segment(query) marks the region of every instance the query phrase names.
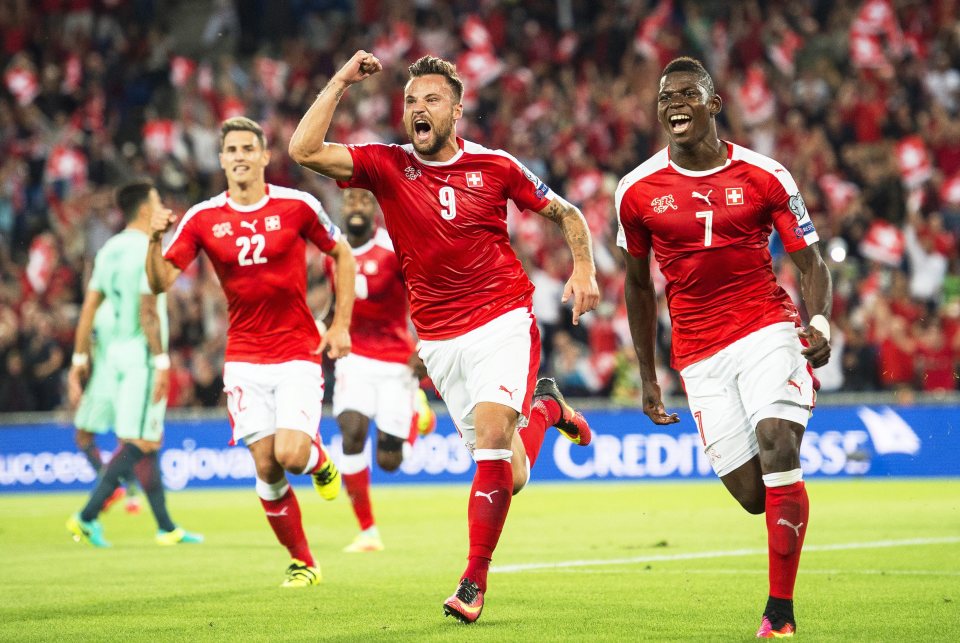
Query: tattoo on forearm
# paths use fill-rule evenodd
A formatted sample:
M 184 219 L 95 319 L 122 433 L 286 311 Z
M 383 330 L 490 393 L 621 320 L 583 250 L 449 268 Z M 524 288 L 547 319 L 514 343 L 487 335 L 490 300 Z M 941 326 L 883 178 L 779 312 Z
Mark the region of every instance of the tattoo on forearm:
M 336 90 L 335 95 L 335 99 L 338 103 L 343 95 L 345 91 L 345 87 L 341 86 Z M 332 78 L 318 95 L 318 98 L 324 94 L 331 86 L 333 82 Z
M 558 224 L 569 246 L 576 261 L 583 261 L 592 262 L 592 250 L 589 233 L 585 220 L 580 212 L 572 206 L 566 206 L 554 200 L 540 213 L 546 218 Z

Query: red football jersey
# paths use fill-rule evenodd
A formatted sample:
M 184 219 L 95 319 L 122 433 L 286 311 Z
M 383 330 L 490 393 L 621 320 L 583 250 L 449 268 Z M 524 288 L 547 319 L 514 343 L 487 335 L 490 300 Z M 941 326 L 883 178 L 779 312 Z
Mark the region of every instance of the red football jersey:
M 791 321 L 799 325 L 799 312 L 775 279 L 767 240 L 775 226 L 788 253 L 816 243 L 818 237 L 793 177 L 782 165 L 772 159 L 728 142 L 728 159 L 724 166 L 704 171 L 690 171 L 671 163 L 667 147 L 622 178 L 615 195 L 619 224 L 617 243 L 636 257 L 647 258 L 651 246 L 666 281 L 666 293 L 672 324 L 672 366 L 678 370 L 709 356 L 754 331 L 776 322 Z
M 184 216 L 163 255 L 183 271 L 202 249 L 211 260 L 226 296 L 229 316 L 225 361 L 257 363 L 279 363 L 294 360 L 320 361 L 320 356 L 312 354 L 321 339 L 306 301 L 306 239 L 310 240 L 324 252 L 332 250 L 341 232 L 330 220 L 318 200 L 305 192 L 268 184 L 264 199 L 246 207 L 233 202 L 226 192 L 194 206 Z
M 373 359 L 390 362 L 407 363 L 414 349 L 414 342 L 408 326 L 408 309 L 407 294 L 400 268 L 399 261 L 387 232 L 380 227 L 369 242 L 352 250 L 356 263 L 355 298 L 350 329 L 352 353 Z M 325 257 L 325 269 L 331 284 L 335 286 L 334 277 L 335 264 L 331 257 Z
M 359 187 L 374 193 L 384 214 L 385 225 L 395 247 L 410 296 L 412 320 L 421 339 L 437 340 L 459 336 L 512 309 L 531 305 L 533 288 L 511 246 L 507 228 L 507 199 L 512 199 L 520 209 L 541 210 L 555 197 L 551 190 L 511 155 L 457 138 L 461 150 L 447 162 L 432 162 L 421 159 L 410 145 L 365 144 L 348 146 L 355 166 L 351 180 L 337 182 L 342 187 Z

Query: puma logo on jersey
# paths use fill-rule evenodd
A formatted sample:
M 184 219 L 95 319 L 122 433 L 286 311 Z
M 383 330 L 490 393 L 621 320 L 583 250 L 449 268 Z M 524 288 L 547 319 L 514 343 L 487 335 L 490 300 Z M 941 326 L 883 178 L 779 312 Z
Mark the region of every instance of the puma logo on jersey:
M 442 182 L 447 183 L 448 183 L 451 175 L 449 174 L 445 177 L 447 178 L 440 179 Z
M 802 389 L 800 385 L 798 383 L 791 379 L 792 380 L 788 380 L 787 384 L 796 388 L 802 395 Z
M 660 214 L 669 209 L 677 210 L 678 209 L 674 202 L 674 198 L 672 194 L 662 196 L 651 200 L 651 205 L 656 213 Z
M 499 390 L 503 391 L 509 395 L 511 400 L 513 399 L 513 394 L 519 389 L 515 389 L 511 390 L 507 388 L 503 385 L 499 385 Z
M 252 233 L 256 234 L 256 225 L 259 219 L 256 219 L 251 222 L 243 221 L 240 222 L 240 226 L 243 227 L 248 228 Z
M 474 497 L 483 497 L 487 498 L 492 505 L 493 503 L 492 495 L 498 492 L 500 490 L 494 490 L 488 493 L 477 490 L 474 495 Z
M 799 529 L 803 526 L 803 522 L 798 523 L 800 524 L 795 525 L 786 520 L 787 519 L 780 518 L 777 523 L 777 525 L 781 525 L 786 526 L 794 530 L 795 534 L 799 539 Z
M 711 188 L 705 195 L 701 194 L 697 191 L 692 191 L 692 197 L 702 199 L 705 201 L 708 206 L 711 206 L 710 200 L 710 196 L 712 192 Z

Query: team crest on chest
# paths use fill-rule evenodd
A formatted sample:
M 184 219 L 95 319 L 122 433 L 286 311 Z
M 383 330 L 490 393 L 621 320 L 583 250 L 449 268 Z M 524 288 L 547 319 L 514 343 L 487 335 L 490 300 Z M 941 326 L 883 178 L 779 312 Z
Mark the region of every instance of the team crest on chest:
M 743 188 L 739 187 L 725 188 L 726 202 L 726 206 L 732 206 L 741 205 L 744 203 Z
M 372 276 L 378 274 L 378 265 L 376 261 L 372 260 L 365 260 L 362 265 L 362 270 L 363 274 Z
M 678 209 L 674 202 L 674 197 L 671 193 L 667 195 L 655 198 L 651 201 L 651 205 L 657 214 L 661 214 L 670 209 L 676 210 Z
M 412 181 L 415 180 L 421 176 L 421 172 L 419 169 L 412 166 L 408 166 L 404 169 L 404 173 L 407 179 Z
M 212 227 L 212 233 L 215 238 L 221 238 L 228 235 L 233 237 L 233 233 L 231 223 L 228 221 L 215 224 Z
M 473 188 L 483 187 L 482 173 L 478 171 L 479 172 L 467 172 L 465 176 L 466 176 L 466 182 L 468 187 L 475 187 Z
M 265 229 L 267 232 L 272 231 L 276 231 L 281 228 L 281 224 L 279 215 L 275 215 L 271 216 L 267 216 L 265 219 Z

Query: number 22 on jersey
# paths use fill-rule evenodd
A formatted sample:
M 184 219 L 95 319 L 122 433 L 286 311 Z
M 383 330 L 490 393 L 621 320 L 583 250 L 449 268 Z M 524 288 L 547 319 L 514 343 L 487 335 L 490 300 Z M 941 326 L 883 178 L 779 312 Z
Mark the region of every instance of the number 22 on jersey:
M 261 234 L 255 234 L 249 237 L 237 237 L 236 244 L 240 249 L 238 255 L 238 264 L 241 266 L 248 266 L 256 264 L 265 264 L 269 260 L 261 255 L 265 246 L 265 237 Z

